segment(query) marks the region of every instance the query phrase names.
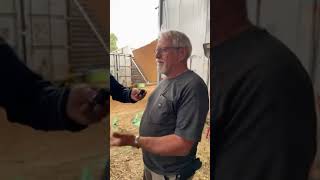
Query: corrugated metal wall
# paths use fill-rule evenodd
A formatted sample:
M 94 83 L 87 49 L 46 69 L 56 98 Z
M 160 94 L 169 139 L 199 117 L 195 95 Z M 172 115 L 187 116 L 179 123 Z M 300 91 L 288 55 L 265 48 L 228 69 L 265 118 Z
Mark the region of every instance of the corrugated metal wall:
M 40 74 L 46 79 L 54 81 L 59 81 L 68 79 L 70 74 L 87 74 L 89 70 L 100 69 L 107 69 L 109 61 L 107 59 L 107 52 L 100 43 L 92 30 L 74 2 L 74 0 L 0 0 L 0 34 L 15 50 L 21 59 L 34 71 Z M 80 2 L 89 17 L 101 35 L 106 34 L 106 32 L 101 32 L 100 27 L 101 21 L 97 22 L 95 13 L 91 10 L 87 8 L 89 0 L 81 0 Z M 107 12 L 107 5 L 105 9 Z
M 83 74 L 92 69 L 107 69 L 107 52 L 100 43 L 81 13 L 73 1 L 74 0 L 69 0 L 69 10 L 68 14 L 69 18 L 69 46 L 70 48 L 69 59 L 71 71 L 72 73 L 76 73 Z M 100 34 L 103 34 L 99 28 L 98 22 L 97 22 L 92 10 L 88 9 L 88 5 L 89 1 L 86 0 L 79 1 L 87 13 Z
M 248 10 L 250 18 L 252 22 L 267 29 L 272 34 L 278 38 L 283 42 L 297 55 L 308 72 L 314 83 L 318 115 L 318 137 L 320 134 L 320 55 L 320 0 L 248 0 Z M 320 180 L 320 140 L 318 140 L 318 153 L 317 161 L 314 168 L 312 180 Z
M 66 79 L 68 76 L 68 63 L 67 34 L 66 4 L 66 0 L 25 0 L 23 6 L 23 14 L 26 26 L 26 48 L 27 64 L 30 68 L 39 73 L 47 79 L 57 81 Z

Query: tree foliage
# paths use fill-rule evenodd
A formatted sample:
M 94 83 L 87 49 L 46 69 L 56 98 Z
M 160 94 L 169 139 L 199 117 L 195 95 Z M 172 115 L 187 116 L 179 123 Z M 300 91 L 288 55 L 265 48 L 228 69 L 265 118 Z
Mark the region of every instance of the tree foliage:
M 118 49 L 117 44 L 118 39 L 117 38 L 115 34 L 114 33 L 110 33 L 110 52 L 111 52 Z

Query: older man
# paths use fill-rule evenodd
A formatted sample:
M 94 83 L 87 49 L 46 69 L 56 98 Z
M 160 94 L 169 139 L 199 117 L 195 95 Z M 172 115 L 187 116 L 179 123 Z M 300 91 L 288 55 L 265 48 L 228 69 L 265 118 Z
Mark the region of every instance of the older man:
M 199 161 L 196 157 L 197 146 L 201 136 L 209 106 L 207 87 L 203 80 L 195 73 L 187 68 L 187 61 L 191 54 L 192 48 L 189 38 L 183 33 L 176 31 L 165 31 L 160 34 L 156 50 L 156 57 L 160 72 L 166 76 L 151 95 L 141 121 L 140 130 L 140 136 L 136 136 L 129 134 L 114 133 L 111 139 L 111 145 L 116 146 L 133 146 L 142 149 L 145 167 L 144 174 L 144 180 L 173 179 L 191 179 L 196 169 L 199 169 Z

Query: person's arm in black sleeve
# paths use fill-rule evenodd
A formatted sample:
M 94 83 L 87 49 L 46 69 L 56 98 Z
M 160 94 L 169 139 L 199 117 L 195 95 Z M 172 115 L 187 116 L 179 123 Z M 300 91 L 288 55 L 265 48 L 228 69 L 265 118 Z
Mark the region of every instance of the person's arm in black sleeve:
M 35 129 L 46 130 L 67 130 L 76 131 L 87 127 L 76 123 L 67 117 L 66 112 L 66 106 L 70 89 L 66 88 L 59 88 L 54 86 L 49 82 L 44 80 L 38 75 L 29 70 L 19 59 L 11 48 L 2 40 L 2 43 L 0 40 L 0 81 L 1 85 L 0 92 L 0 106 L 4 107 L 7 113 L 7 116 L 9 121 L 27 125 Z
M 127 87 L 122 86 L 111 74 L 110 76 L 110 92 L 113 100 L 119 101 L 125 103 L 133 103 L 137 102 L 133 100 L 131 98 L 131 93 L 132 89 Z

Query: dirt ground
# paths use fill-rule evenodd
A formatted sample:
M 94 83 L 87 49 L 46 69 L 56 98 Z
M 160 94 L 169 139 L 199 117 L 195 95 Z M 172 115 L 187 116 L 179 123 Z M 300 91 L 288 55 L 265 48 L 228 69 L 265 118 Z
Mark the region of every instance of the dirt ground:
M 129 147 L 111 147 L 110 152 L 110 180 L 141 180 L 143 168 L 143 164 L 141 150 L 135 148 Z M 129 132 L 136 134 L 138 133 L 138 127 L 132 124 L 132 119 L 139 113 L 143 111 L 147 102 L 148 97 L 155 87 L 156 86 L 149 86 L 145 88 L 148 93 L 146 97 L 141 101 L 135 104 L 124 104 L 111 100 L 110 107 L 110 123 L 111 131 Z M 206 131 L 209 125 L 206 125 L 203 133 L 202 140 L 198 146 L 198 156 L 201 160 L 203 164 L 200 170 L 198 170 L 194 177 L 194 180 L 210 180 L 210 140 L 206 138 Z
M 8 123 L 4 109 L 0 109 L 0 179 L 3 180 L 100 180 L 103 172 L 107 155 L 106 152 L 107 145 L 105 137 L 105 124 L 102 123 L 94 125 L 80 132 L 74 133 L 62 131 L 60 132 L 46 132 L 34 130 L 29 127 L 9 122 Z

